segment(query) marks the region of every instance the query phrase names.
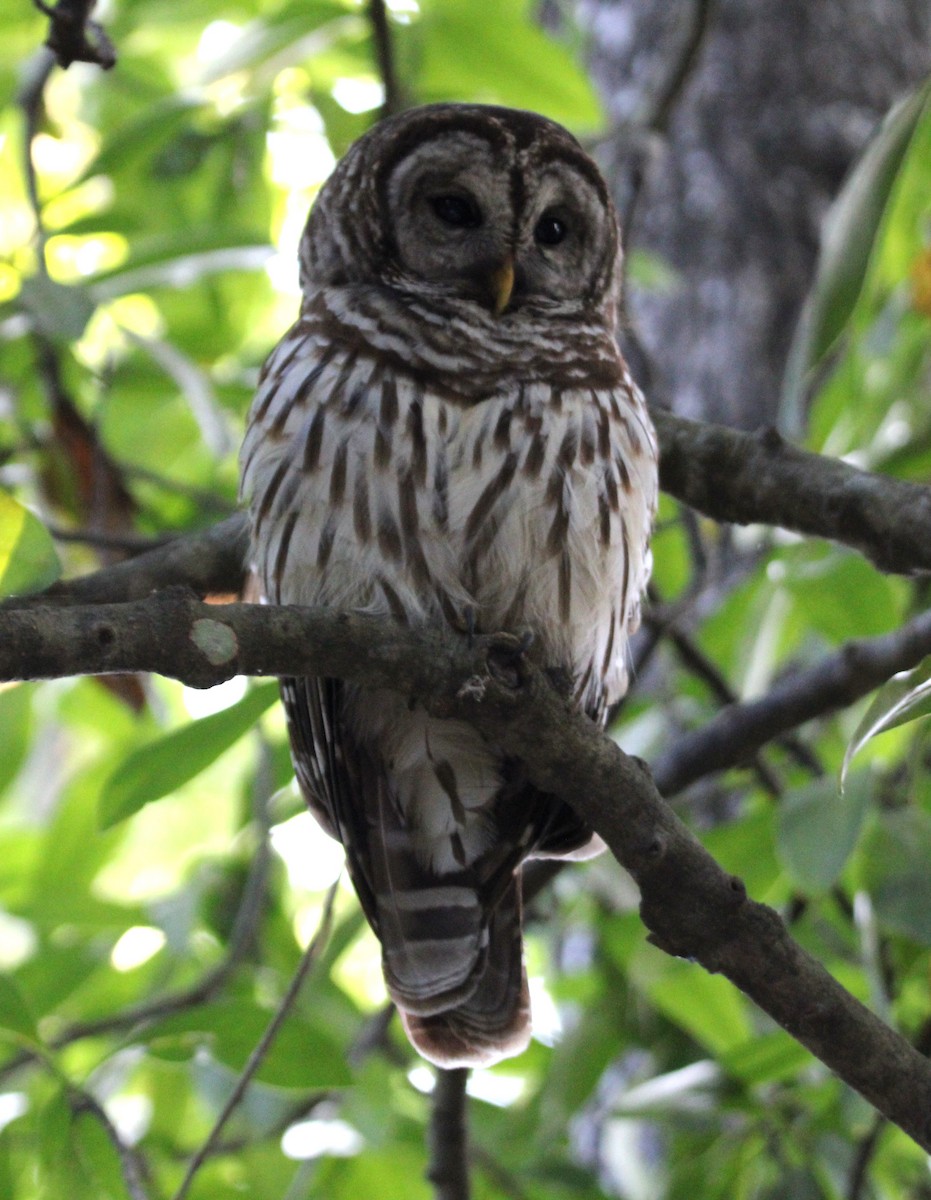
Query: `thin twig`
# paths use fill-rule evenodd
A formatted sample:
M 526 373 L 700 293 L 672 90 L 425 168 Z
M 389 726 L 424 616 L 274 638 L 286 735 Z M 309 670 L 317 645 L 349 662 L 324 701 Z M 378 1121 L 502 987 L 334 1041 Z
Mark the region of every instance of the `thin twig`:
M 716 0 L 695 0 L 692 9 L 691 21 L 686 37 L 663 88 L 655 101 L 648 125 L 652 131 L 664 135 L 667 131 L 672 114 L 697 64 L 701 49 L 710 26 Z
M 17 94 L 17 102 L 22 112 L 24 124 L 23 157 L 23 169 L 26 186 L 35 225 L 36 263 L 38 273 L 47 278 L 46 240 L 41 201 L 39 194 L 37 174 L 33 157 L 33 144 L 39 129 L 44 103 L 44 91 L 56 62 L 53 55 L 47 48 L 37 52 L 26 65 L 23 74 L 23 82 Z
M 778 680 L 765 695 L 757 699 L 728 705 L 700 729 L 681 737 L 652 763 L 654 778 L 663 795 L 671 797 L 699 779 L 731 767 L 749 762 L 761 747 L 810 720 L 822 717 L 852 704 L 897 673 L 917 665 L 931 650 L 931 612 L 924 612 L 896 631 L 873 639 L 849 642 L 817 663 Z
M 888 1123 L 882 1116 L 876 1115 L 869 1131 L 858 1143 L 847 1190 L 847 1200 L 863 1200 L 868 1179 L 869 1166 L 878 1148 L 881 1135 Z
M 174 1195 L 173 1200 L 184 1200 L 197 1173 L 211 1155 L 228 1120 L 239 1104 L 275 1039 L 279 1030 L 293 1007 L 306 979 L 329 935 L 334 901 L 338 886 L 338 879 L 329 889 L 318 929 L 303 955 L 293 978 L 264 1034 L 250 1055 L 228 1099 L 204 1143 L 193 1156 L 180 1186 Z
M 651 608 L 644 613 L 644 623 L 669 639 L 684 667 L 705 683 L 717 701 L 722 705 L 729 706 L 739 702 L 739 697 L 726 678 L 690 635 L 677 627 L 675 620 L 667 621 L 651 616 Z M 796 735 L 787 733 L 775 738 L 776 743 L 801 767 L 816 777 L 821 777 L 825 770 L 812 750 Z M 763 787 L 775 797 L 781 794 L 782 786 L 774 771 L 758 754 L 752 761 L 752 766 Z M 650 584 L 650 599 L 655 600 L 657 593 L 655 587 Z
M 160 473 L 136 464 L 125 464 L 124 474 L 130 479 L 148 483 L 161 490 L 187 499 L 196 504 L 206 513 L 212 513 L 224 517 L 236 512 L 236 505 L 228 499 L 209 489 L 194 486 L 168 477 Z
M 112 43 L 99 23 L 89 19 L 97 0 L 59 0 L 55 7 L 48 6 L 43 0 L 34 0 L 35 7 L 50 18 L 50 30 L 45 45 L 54 52 L 58 64 L 65 68 L 78 61 L 94 63 L 106 71 L 116 64 L 116 54 Z
M 688 635 L 670 625 L 664 631 L 684 667 L 699 679 L 705 683 L 719 703 L 727 705 L 735 702 L 738 698 L 728 682 L 715 665 Z M 782 782 L 769 764 L 758 754 L 753 756 L 751 767 L 762 788 L 773 797 L 781 796 L 783 789 Z
M 384 97 L 381 112 L 382 119 L 392 116 L 402 111 L 405 107 L 395 65 L 394 47 L 387 7 L 384 0 L 369 0 L 368 13 L 374 39 L 378 68 L 383 83 Z
M 136 1150 L 124 1141 L 104 1108 L 91 1093 L 85 1090 L 72 1087 L 70 1098 L 71 1109 L 75 1115 L 83 1112 L 89 1112 L 102 1127 L 115 1151 L 119 1160 L 122 1177 L 130 1200 L 149 1200 L 144 1180 L 145 1171 L 144 1162 Z
M 211 1159 L 239 1155 L 262 1144 L 278 1142 L 281 1137 L 292 1125 L 305 1119 L 323 1104 L 334 1104 L 341 1099 L 341 1093 L 328 1090 L 309 1093 L 291 1106 L 269 1126 L 263 1128 L 259 1135 L 251 1131 L 215 1143 L 208 1154 Z M 173 1151 L 172 1156 L 175 1160 L 189 1158 L 190 1152 Z
M 435 1185 L 435 1200 L 469 1200 L 468 1144 L 466 1115 L 468 1070 L 464 1068 L 438 1070 L 432 1100 L 432 1112 L 428 1135 L 429 1164 L 426 1175 L 428 1180 Z
M 130 535 L 106 534 L 87 529 L 68 529 L 49 523 L 47 528 L 54 540 L 64 543 L 80 544 L 102 549 L 113 550 L 132 555 L 137 555 L 168 544 L 173 539 L 171 535 L 156 537 L 141 535 Z

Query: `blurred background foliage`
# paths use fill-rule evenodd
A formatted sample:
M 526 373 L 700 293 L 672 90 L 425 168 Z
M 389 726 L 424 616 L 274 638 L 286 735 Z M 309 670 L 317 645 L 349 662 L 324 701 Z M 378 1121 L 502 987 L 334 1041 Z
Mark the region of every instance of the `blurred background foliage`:
M 309 204 L 336 158 L 377 116 L 385 96 L 371 12 L 352 0 L 115 0 L 98 11 L 120 56 L 115 70 L 47 68 L 45 17 L 21 0 L 0 10 L 0 590 L 19 593 L 109 562 L 165 536 L 207 526 L 236 507 L 236 447 L 262 359 L 297 310 L 295 249 Z M 161 679 L 75 680 L 0 690 L 0 1198 L 171 1197 L 291 979 L 340 868 L 340 853 L 301 811 L 273 685 L 238 681 L 202 694 Z M 526 1055 L 470 1080 L 475 1197 L 525 1200 L 910 1197 L 931 1197 L 926 1156 L 723 982 L 646 944 L 633 887 L 613 861 L 567 869 L 530 909 L 528 951 L 538 1035 Z M 927 1050 L 931 1044 L 931 799 L 927 726 L 913 721 L 864 744 L 840 793 L 838 771 L 867 705 L 806 725 L 795 744 L 767 749 L 764 762 L 700 782 L 675 801 L 722 863 L 791 919 L 793 932 L 844 984 Z M 878 130 L 829 214 L 823 254 L 786 370 L 783 419 L 810 448 L 924 483 L 931 473 L 931 105 L 919 89 Z M 328 946 L 221 1142 L 192 1183 L 192 1199 L 427 1197 L 424 1142 L 432 1078 L 387 1015 L 376 946 L 344 881 Z M 814 663 L 848 639 L 891 632 L 926 603 L 927 584 L 882 576 L 853 552 L 764 529 L 722 530 L 664 497 L 656 536 L 654 613 L 636 650 L 636 684 L 615 729 L 623 746 L 649 760 L 712 717 L 726 698 L 760 696 L 792 665 Z M 539 110 L 566 124 L 596 149 L 606 120 L 582 64 L 582 33 L 564 18 L 558 39 L 542 32 L 525 0 L 499 0 L 493 13 L 466 0 L 391 0 L 387 14 L 402 100 L 483 100 Z M 632 246 L 632 285 L 674 289 L 675 270 Z M 663 636 L 672 614 L 681 639 Z

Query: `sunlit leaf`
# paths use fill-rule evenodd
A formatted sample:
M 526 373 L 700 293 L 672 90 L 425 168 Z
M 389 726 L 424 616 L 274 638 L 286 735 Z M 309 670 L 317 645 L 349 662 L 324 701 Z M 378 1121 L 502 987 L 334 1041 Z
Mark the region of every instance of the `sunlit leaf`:
M 149 803 L 170 793 L 196 776 L 249 731 L 278 697 L 277 683 L 265 683 L 252 688 L 242 700 L 222 711 L 177 729 L 131 753 L 109 779 L 100 800 L 99 816 L 101 828 L 107 828 L 127 818 Z
M 857 753 L 872 739 L 882 733 L 925 716 L 931 713 L 931 655 L 914 669 L 896 675 L 879 689 L 850 740 L 845 753 L 840 776 L 841 787 L 844 787 L 850 764 Z
M 354 35 L 358 36 L 366 31 L 365 23 L 348 5 L 337 0 L 301 0 L 268 13 L 246 25 L 228 48 L 214 57 L 204 73 L 204 82 L 214 82 L 236 72 L 251 70 L 269 63 L 274 70 L 319 57 L 342 38 Z
M 75 182 L 79 184 L 98 175 L 124 172 L 129 164 L 138 159 L 146 160 L 158 147 L 170 141 L 182 130 L 190 126 L 194 115 L 201 107 L 201 101 L 188 93 L 178 93 L 163 96 L 147 104 L 141 112 L 130 116 L 117 128 L 109 131 L 98 154 L 93 158 Z
M 0 972 L 0 1039 L 4 1035 L 19 1035 L 31 1041 L 38 1039 L 35 1020 L 15 980 L 8 974 Z
M 102 274 L 87 285 L 96 302 L 102 302 L 113 298 L 162 286 L 177 288 L 188 287 L 206 276 L 226 271 L 239 270 L 251 271 L 260 269 L 272 255 L 272 248 L 266 244 L 239 244 L 238 239 L 233 239 L 237 244 L 185 253 L 176 247 L 166 247 L 162 253 L 147 260 L 134 256 L 118 268 Z
M 710 975 L 693 964 L 675 962 L 668 965 L 646 986 L 650 999 L 668 1018 L 688 1032 L 713 1053 L 722 1053 L 745 1041 L 751 1032 L 745 1003 L 737 989 L 721 976 Z
M 228 454 L 234 449 L 235 442 L 227 415 L 219 405 L 210 377 L 189 358 L 169 343 L 160 339 L 148 338 L 130 335 L 132 341 L 151 355 L 152 359 L 170 376 L 181 390 L 200 429 L 204 443 L 209 451 L 218 458 Z
M 419 65 L 418 88 L 423 101 L 451 100 L 490 101 L 540 112 L 579 132 L 590 133 L 600 129 L 604 117 L 594 87 L 566 50 L 528 18 L 528 6 L 524 0 L 502 0 L 496 5 L 494 21 L 487 20 L 487 10 L 469 0 L 433 0 L 424 4 L 418 30 L 422 37 L 422 54 Z
M 50 585 L 60 575 L 60 564 L 50 535 L 43 524 L 28 509 L 0 488 L 0 595 L 23 594 L 40 590 Z
M 0 796 L 16 777 L 26 757 L 29 747 L 29 737 L 32 730 L 32 690 L 24 686 L 13 686 L 0 691 Z

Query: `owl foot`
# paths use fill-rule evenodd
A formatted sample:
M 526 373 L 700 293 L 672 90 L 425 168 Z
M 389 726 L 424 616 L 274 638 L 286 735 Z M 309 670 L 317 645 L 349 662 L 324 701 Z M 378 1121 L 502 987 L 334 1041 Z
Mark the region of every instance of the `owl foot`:
M 519 637 L 504 633 L 496 634 L 488 651 L 487 660 L 490 672 L 498 681 L 515 690 L 521 686 L 527 677 L 527 653 L 533 641 L 533 633 L 527 632 Z

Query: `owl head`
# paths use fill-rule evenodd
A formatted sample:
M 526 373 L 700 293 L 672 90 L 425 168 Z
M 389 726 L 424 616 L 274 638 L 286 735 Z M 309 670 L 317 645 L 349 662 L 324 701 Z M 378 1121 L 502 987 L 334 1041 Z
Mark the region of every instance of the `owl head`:
M 613 328 L 619 288 L 620 245 L 616 213 L 601 172 L 572 135 L 555 122 L 529 112 L 473 104 L 436 104 L 410 110 L 377 125 L 350 148 L 320 193 L 309 217 L 301 254 L 301 286 L 308 297 L 325 287 L 358 285 L 385 288 L 446 313 L 462 306 L 477 306 L 501 320 L 518 320 L 525 314 L 591 318 L 596 315 Z

